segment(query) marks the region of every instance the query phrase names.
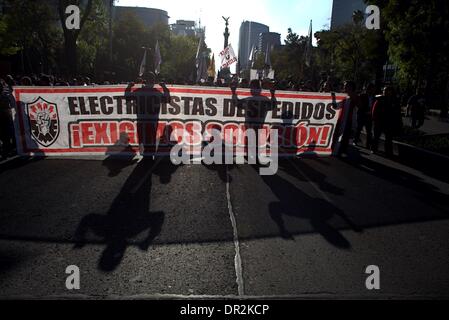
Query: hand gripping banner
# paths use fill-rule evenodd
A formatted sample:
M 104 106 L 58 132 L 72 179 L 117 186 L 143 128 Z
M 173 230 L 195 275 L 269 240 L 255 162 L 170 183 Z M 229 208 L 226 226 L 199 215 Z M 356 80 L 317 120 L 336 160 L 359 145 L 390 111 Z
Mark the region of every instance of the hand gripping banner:
M 279 155 L 291 155 L 312 154 L 324 156 L 331 155 L 339 134 L 346 95 L 340 94 L 303 93 L 283 91 L 251 91 L 247 89 L 232 90 L 228 88 L 177 86 L 157 86 L 151 88 L 140 85 L 131 86 L 116 86 L 68 87 L 16 87 L 14 91 L 16 102 L 16 109 L 13 113 L 19 153 L 23 155 L 104 155 L 112 152 L 125 154 L 134 153 L 149 155 L 168 155 L 172 147 L 181 142 L 200 148 L 208 142 L 214 129 L 220 131 L 224 141 L 238 147 L 244 148 L 247 141 L 245 133 L 249 128 L 270 132 L 270 128 L 278 130 Z

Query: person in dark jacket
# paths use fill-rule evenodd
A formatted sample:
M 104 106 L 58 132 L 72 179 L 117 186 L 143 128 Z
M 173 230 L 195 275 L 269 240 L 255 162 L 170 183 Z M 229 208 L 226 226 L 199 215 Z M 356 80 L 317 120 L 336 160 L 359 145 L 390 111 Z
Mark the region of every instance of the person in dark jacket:
M 425 93 L 424 89 L 419 88 L 413 96 L 409 99 L 407 108 L 412 120 L 412 128 L 418 129 L 424 125 L 425 119 L 426 104 Z
M 378 150 L 378 145 L 382 132 L 385 136 L 385 153 L 390 158 L 393 154 L 393 137 L 399 133 L 402 127 L 402 117 L 400 104 L 395 94 L 394 87 L 388 86 L 384 88 L 383 96 L 378 97 L 373 107 L 372 114 L 374 130 L 374 137 L 372 150 L 375 154 Z
M 354 144 L 358 144 L 360 140 L 360 136 L 363 128 L 365 128 L 366 132 L 366 148 L 370 149 L 371 147 L 373 135 L 372 130 L 372 121 L 371 112 L 376 99 L 375 94 L 375 84 L 369 84 L 366 88 L 364 93 L 359 96 L 357 107 L 357 127 L 354 139 Z
M 13 106 L 11 97 L 12 97 L 10 89 L 7 83 L 2 79 L 0 79 L 0 140 L 2 143 L 1 154 L 1 158 L 4 159 L 11 155 L 14 148 L 14 131 L 12 117 L 12 110 Z
M 356 107 L 358 103 L 358 96 L 356 92 L 356 84 L 352 81 L 346 81 L 344 84 L 344 90 L 347 94 L 349 98 L 349 105 L 348 103 L 349 108 L 346 120 L 344 120 L 344 126 L 339 149 L 337 154 L 340 158 L 342 155 L 347 153 L 349 142 L 353 133 L 352 127 L 353 121 L 353 114 Z

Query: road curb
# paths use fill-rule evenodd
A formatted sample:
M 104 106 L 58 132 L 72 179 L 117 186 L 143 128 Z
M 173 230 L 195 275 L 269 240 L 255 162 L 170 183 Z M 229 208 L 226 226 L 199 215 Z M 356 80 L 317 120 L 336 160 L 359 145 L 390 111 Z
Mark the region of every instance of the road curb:
M 425 172 L 431 172 L 435 174 L 443 176 L 447 170 L 449 166 L 449 157 L 444 155 L 440 154 L 410 145 L 402 142 L 394 141 L 394 144 L 398 152 L 398 155 L 401 162 Z M 445 177 L 449 179 L 449 176 Z
M 449 179 L 449 176 L 444 177 L 444 174 L 447 170 L 449 166 L 449 157 L 445 155 L 427 150 L 402 142 L 394 140 L 393 143 L 393 148 L 396 159 L 401 163 L 440 179 Z M 380 142 L 380 147 L 384 149 L 385 140 L 381 137 Z M 366 134 L 362 133 L 361 136 L 366 142 Z

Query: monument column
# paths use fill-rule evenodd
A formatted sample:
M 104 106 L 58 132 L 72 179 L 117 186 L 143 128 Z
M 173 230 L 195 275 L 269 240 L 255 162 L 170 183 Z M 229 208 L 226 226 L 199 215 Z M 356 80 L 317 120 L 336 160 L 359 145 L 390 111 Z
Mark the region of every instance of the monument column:
M 224 48 L 226 48 L 229 44 L 229 37 L 230 35 L 228 25 L 229 27 L 229 21 L 230 17 L 227 18 L 223 17 L 223 18 L 225 22 L 224 42 Z

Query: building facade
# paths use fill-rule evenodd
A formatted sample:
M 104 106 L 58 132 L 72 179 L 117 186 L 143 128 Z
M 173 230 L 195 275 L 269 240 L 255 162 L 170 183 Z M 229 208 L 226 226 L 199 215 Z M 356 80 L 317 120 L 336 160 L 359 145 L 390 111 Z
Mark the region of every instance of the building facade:
M 205 36 L 205 28 L 197 27 L 197 25 L 195 21 L 187 20 L 177 20 L 176 23 L 170 25 L 171 31 L 174 34 L 178 36 L 192 36 L 200 38 Z
M 0 14 L 2 14 L 6 13 L 7 9 L 7 4 L 5 0 L 0 0 Z
M 278 33 L 270 32 L 260 33 L 259 38 L 258 51 L 263 52 L 267 52 L 267 47 L 270 52 L 275 48 L 279 47 L 281 44 L 281 35 Z
M 169 17 L 167 11 L 152 8 L 134 7 L 129 7 L 115 6 L 113 12 L 114 10 L 114 20 L 119 20 L 121 19 L 130 13 L 134 15 L 147 27 L 151 27 L 158 24 L 169 25 Z
M 331 23 L 331 29 L 334 29 L 348 23 L 352 23 L 352 18 L 354 11 L 361 10 L 364 14 L 367 6 L 364 2 L 364 0 L 333 0 L 332 14 Z
M 250 69 L 250 56 L 252 48 L 258 48 L 260 41 L 260 35 L 264 33 L 269 33 L 269 26 L 260 23 L 249 21 L 244 21 L 241 25 L 239 33 L 239 48 L 238 52 L 239 62 L 239 71 L 246 70 Z

